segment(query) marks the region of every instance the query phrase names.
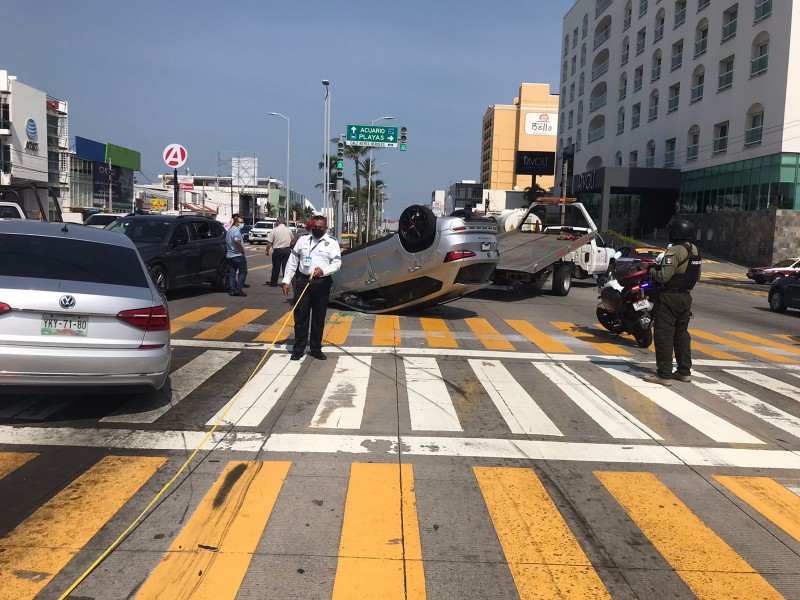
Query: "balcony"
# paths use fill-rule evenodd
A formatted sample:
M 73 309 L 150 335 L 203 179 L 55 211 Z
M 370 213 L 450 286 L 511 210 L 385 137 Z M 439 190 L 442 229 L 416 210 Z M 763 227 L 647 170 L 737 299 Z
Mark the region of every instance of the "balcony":
M 603 106 L 607 104 L 607 94 L 602 94 L 602 95 L 590 101 L 590 113 Z
M 605 10 L 607 8 L 612 4 L 613 0 L 602 0 L 597 4 L 596 9 L 596 17 L 597 17 L 602 14 Z
M 637 55 L 641 54 L 644 50 L 645 49 L 646 41 L 643 37 L 642 39 L 637 40 L 636 53 Z
M 696 41 L 695 46 L 695 55 L 694 53 L 695 58 L 705 53 L 707 49 L 707 36 Z
M 609 67 L 609 60 L 607 59 L 602 63 L 593 68 L 591 74 L 591 81 L 594 81 L 608 71 Z
M 670 151 L 665 153 L 664 166 L 665 168 L 674 167 L 675 155 L 674 151 Z
M 702 100 L 703 96 L 703 90 L 704 86 L 702 83 L 691 88 L 691 94 L 690 101 L 693 103 Z
M 724 73 L 719 76 L 719 80 L 718 91 L 724 90 L 732 86 L 733 80 L 733 70 Z
M 633 88 L 634 92 L 639 91 L 642 87 L 642 79 L 643 79 L 642 75 L 637 75 L 634 79 L 633 84 Z
M 727 148 L 727 134 L 726 136 L 715 138 L 713 141 L 713 153 L 716 154 L 726 152 Z
M 604 137 L 605 133 L 605 126 L 596 129 L 588 133 L 588 143 L 591 143 Z
M 657 119 L 658 113 L 658 107 L 657 105 L 649 108 L 648 115 L 648 121 L 652 121 L 656 119 Z
M 624 121 L 622 121 L 618 123 L 617 128 L 617 135 L 624 133 Z
M 661 66 L 660 64 L 652 68 L 651 75 L 651 82 L 657 81 L 660 77 L 661 73 Z
M 735 36 L 737 28 L 737 20 L 733 18 L 733 20 L 725 24 L 722 29 L 722 36 L 721 41 L 723 42 Z
M 597 49 L 604 42 L 610 37 L 610 28 L 607 28 L 595 36 L 593 49 Z
M 632 19 L 632 15 L 631 14 L 627 14 L 624 18 L 623 23 L 623 31 L 627 30 L 630 27 Z
M 760 4 L 755 5 L 755 17 L 754 22 L 757 23 L 771 15 L 772 7 L 772 0 L 763 0 Z
M 664 24 L 662 23 L 655 29 L 654 34 L 654 42 L 657 42 L 663 38 L 664 32 Z
M 679 107 L 679 96 L 673 96 L 668 99 L 668 113 L 676 111 Z
M 756 76 L 766 71 L 768 66 L 768 55 L 763 55 L 751 60 L 751 77 Z
M 699 144 L 695 144 L 687 146 L 687 161 L 697 160 L 699 153 Z
M 623 88 L 621 88 L 620 87 L 618 100 L 621 101 L 625 99 L 627 95 L 627 90 L 624 86 Z
M 638 113 L 633 115 L 632 116 L 631 125 L 631 129 L 637 128 L 639 126 L 640 122 L 640 114 Z
M 757 145 L 761 143 L 762 139 L 763 127 L 759 126 L 745 130 L 745 147 Z
M 684 8 L 680 9 L 675 15 L 674 23 L 674 27 L 678 27 L 685 22 L 686 14 L 686 9 L 684 5 Z
M 679 53 L 674 55 L 673 55 L 671 59 L 671 70 L 674 70 L 680 68 L 682 64 L 682 52 Z
M 627 64 L 629 60 L 629 50 L 626 49 L 621 56 L 621 66 L 623 66 Z
M 653 168 L 655 163 L 655 156 L 649 156 L 647 157 L 646 158 L 645 167 L 648 168 Z

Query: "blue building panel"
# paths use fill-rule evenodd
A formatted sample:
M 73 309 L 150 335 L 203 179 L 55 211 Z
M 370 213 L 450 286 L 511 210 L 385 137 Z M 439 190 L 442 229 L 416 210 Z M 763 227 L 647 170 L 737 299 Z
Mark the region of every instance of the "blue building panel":
M 75 139 L 75 155 L 79 158 L 91 161 L 104 163 L 106 160 L 106 144 L 97 142 L 89 139 L 76 136 Z

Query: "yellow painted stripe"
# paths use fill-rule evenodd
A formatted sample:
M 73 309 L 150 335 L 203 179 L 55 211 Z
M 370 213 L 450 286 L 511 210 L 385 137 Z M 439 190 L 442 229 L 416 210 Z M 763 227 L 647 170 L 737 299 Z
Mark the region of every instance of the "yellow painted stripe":
M 797 361 L 785 356 L 756 348 L 750 345 L 739 342 L 710 333 L 699 330 L 690 330 L 690 334 L 697 337 L 723 345 L 726 345 L 736 349 L 771 361 L 783 363 L 796 363 Z
M 0 480 L 38 455 L 35 453 L 0 452 Z
M 491 350 L 496 350 L 515 351 L 514 346 L 509 342 L 484 318 L 466 318 L 465 322 L 485 348 Z
M 259 342 L 265 342 L 270 343 L 274 340 L 278 342 L 284 341 L 289 337 L 294 334 L 294 319 L 291 311 L 286 313 L 255 338 L 254 341 Z M 280 335 L 279 334 L 284 322 L 287 318 L 289 319 Z
M 727 476 L 713 476 L 717 480 L 744 501 L 795 539 L 800 541 L 800 497 L 781 485 L 773 479 L 766 477 Z
M 800 336 L 796 335 L 780 334 L 772 334 L 772 336 L 791 342 L 795 344 L 800 344 Z
M 425 600 L 426 594 L 412 465 L 353 463 L 345 506 L 338 562 L 332 600 L 356 599 L 361 600 Z
M 391 315 L 377 315 L 373 332 L 372 346 L 395 346 L 399 345 L 401 341 L 400 330 L 399 317 Z
M 602 339 L 570 322 L 552 322 L 551 324 L 572 336 L 588 344 L 597 350 L 605 354 L 616 355 L 630 355 L 630 352 L 612 343 L 603 342 Z
M 776 342 L 765 338 L 741 332 L 731 331 L 725 331 L 726 334 L 741 338 L 760 345 L 770 347 L 791 353 L 800 355 L 800 346 L 793 346 Z
M 624 332 L 619 335 L 628 341 L 633 342 L 631 343 L 636 344 L 635 337 L 630 334 Z M 648 350 L 655 352 L 654 342 L 651 342 L 650 346 L 647 347 Z M 604 329 L 602 325 L 598 323 L 595 323 L 595 327 L 602 330 Z
M 700 600 L 718 600 L 722 598 L 758 598 L 762 600 L 783 598 L 778 592 L 740 556 L 719 537 L 652 473 L 614 472 L 594 472 L 597 477 L 620 504 L 644 534 Z
M 51 580 L 165 462 L 165 458 L 153 457 L 109 456 L 102 459 L 42 506 L 0 541 L 0 597 L 16 600 L 33 599 Z
M 444 319 L 438 318 L 428 318 L 422 317 L 420 321 L 425 334 L 428 345 L 432 347 L 453 348 L 458 348 L 458 344 L 447 325 Z
M 290 467 L 291 462 L 230 462 L 194 512 L 191 518 L 174 541 L 162 560 L 137 594 L 136 599 L 170 599 L 207 598 L 216 600 L 235 599 Z
M 262 309 L 242 309 L 234 315 L 215 325 L 195 336 L 194 339 L 221 340 L 226 338 L 235 333 L 243 326 L 251 322 L 263 314 L 268 311 Z
M 472 467 L 478 482 L 521 600 L 535 599 L 568 598 L 573 600 L 611 598 L 595 570 L 537 476 L 531 469 L 503 467 Z
M 718 359 L 725 360 L 742 361 L 741 357 L 717 349 L 711 346 L 692 340 L 691 343 L 692 352 L 698 352 Z
M 323 337 L 323 343 L 334 345 L 343 345 L 346 341 L 353 322 L 353 315 L 344 314 L 339 312 L 333 312 L 325 326 Z
M 171 320 L 171 334 L 179 331 L 188 325 L 194 323 L 201 321 L 223 310 L 223 307 L 202 307 Z
M 535 327 L 527 321 L 506 319 L 505 322 L 519 333 L 525 337 L 544 352 L 559 353 L 573 353 L 571 349 Z

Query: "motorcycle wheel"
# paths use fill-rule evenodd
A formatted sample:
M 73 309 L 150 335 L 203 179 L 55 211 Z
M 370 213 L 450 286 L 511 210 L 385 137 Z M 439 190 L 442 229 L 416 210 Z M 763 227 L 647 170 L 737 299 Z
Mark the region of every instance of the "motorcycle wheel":
M 596 316 L 602 326 L 615 335 L 621 333 L 623 330 L 623 324 L 617 320 L 606 310 L 598 305 L 596 312 Z
M 648 348 L 652 344 L 653 340 L 653 335 L 652 330 L 648 328 L 649 329 L 637 331 L 634 337 L 635 337 L 636 344 L 640 347 L 644 348 Z

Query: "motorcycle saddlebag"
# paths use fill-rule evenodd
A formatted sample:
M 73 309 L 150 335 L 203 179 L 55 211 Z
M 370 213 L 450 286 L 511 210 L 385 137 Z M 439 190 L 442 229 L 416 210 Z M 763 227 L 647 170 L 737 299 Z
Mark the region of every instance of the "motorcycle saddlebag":
M 614 269 L 614 275 L 619 283 L 624 287 L 629 288 L 640 284 L 647 278 L 648 272 L 644 264 L 639 261 L 617 263 Z
M 613 314 L 621 314 L 625 308 L 624 300 L 621 292 L 610 287 L 606 287 L 601 290 L 600 297 L 609 312 Z

